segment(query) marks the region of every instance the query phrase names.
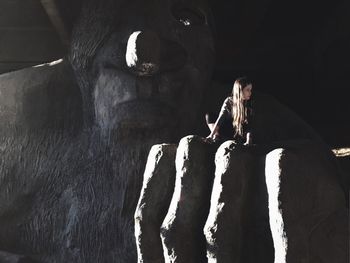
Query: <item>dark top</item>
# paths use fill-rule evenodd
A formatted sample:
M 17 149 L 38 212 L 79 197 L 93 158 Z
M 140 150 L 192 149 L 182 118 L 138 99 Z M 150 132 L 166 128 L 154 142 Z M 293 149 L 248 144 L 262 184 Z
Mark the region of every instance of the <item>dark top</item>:
M 219 114 L 218 119 L 219 132 L 220 140 L 225 140 L 232 139 L 241 144 L 242 143 L 246 142 L 246 136 L 248 132 L 252 133 L 251 125 L 253 112 L 251 102 L 251 100 L 248 101 L 246 106 L 247 108 L 247 119 L 245 123 L 243 125 L 243 135 L 236 134 L 236 130 L 234 126 L 233 128 L 232 121 L 233 121 L 232 114 L 232 106 L 233 102 L 231 96 L 230 96 L 225 99 L 223 103 Z

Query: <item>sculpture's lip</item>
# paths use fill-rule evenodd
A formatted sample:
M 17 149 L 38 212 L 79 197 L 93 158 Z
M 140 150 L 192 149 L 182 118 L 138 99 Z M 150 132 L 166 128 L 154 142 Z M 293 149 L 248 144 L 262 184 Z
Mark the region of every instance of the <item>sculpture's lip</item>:
M 139 77 L 150 78 L 157 76 L 173 76 L 177 77 L 178 75 L 182 75 L 188 68 L 192 66 L 191 64 L 187 63 L 184 64 L 180 67 L 175 68 L 171 69 L 159 69 L 159 65 L 154 65 L 152 66 L 156 69 L 153 71 L 160 71 L 156 73 L 151 71 L 149 71 L 140 69 L 128 68 L 124 67 L 126 66 L 117 65 L 110 61 L 108 61 L 103 64 L 102 70 L 108 72 L 121 73 L 129 74 L 135 77 Z M 143 66 L 148 66 L 153 65 L 150 63 L 144 63 Z
M 161 91 L 163 90 L 164 82 L 170 83 L 168 89 L 175 90 L 179 90 L 183 88 L 186 83 L 190 78 L 189 73 L 192 69 L 193 65 L 186 65 L 183 67 L 176 70 L 172 70 L 160 72 L 154 75 L 152 74 L 136 75 L 132 73 L 132 70 L 127 70 L 111 64 L 112 63 L 108 63 L 107 66 L 105 65 L 102 71 L 103 72 L 109 73 L 112 78 L 117 76 L 121 74 L 125 77 L 132 79 L 139 82 L 146 81 L 152 81 L 158 85 L 158 90 L 159 94 L 155 96 L 161 96 L 168 95 L 167 92 Z M 119 102 L 118 101 L 118 105 L 121 105 L 125 103 L 130 103 L 134 100 L 143 101 L 147 101 L 156 103 L 158 100 L 150 97 L 141 99 L 139 99 L 136 97 L 125 101 Z
M 135 104 L 142 105 L 151 105 L 156 106 L 167 107 L 172 108 L 168 104 L 157 99 L 150 99 L 140 98 L 137 98 L 133 99 L 125 101 L 118 103 L 118 106 L 126 106 Z
M 176 109 L 165 103 L 158 100 L 152 99 L 134 99 L 134 100 L 123 102 L 118 104 L 117 107 L 116 116 L 118 124 L 124 127 L 134 128 L 157 127 L 173 127 L 175 123 L 177 118 Z
M 114 125 L 121 127 L 131 127 L 136 128 L 140 127 L 147 128 L 160 128 L 158 127 L 168 128 L 175 127 L 179 121 L 179 109 L 176 108 L 176 102 L 171 98 L 175 90 L 179 92 L 182 92 L 188 78 L 187 73 L 187 68 L 183 68 L 179 70 L 159 73 L 155 76 L 146 76 L 138 77 L 123 69 L 109 65 L 110 66 L 103 69 L 116 77 L 119 73 L 123 73 L 125 77 L 134 79 L 139 82 L 146 81 L 154 81 L 153 85 L 158 85 L 155 94 L 151 94 L 153 91 L 148 94 L 134 94 L 130 95 L 130 98 L 125 98 L 113 104 L 113 113 Z M 149 91 L 154 88 L 147 87 Z

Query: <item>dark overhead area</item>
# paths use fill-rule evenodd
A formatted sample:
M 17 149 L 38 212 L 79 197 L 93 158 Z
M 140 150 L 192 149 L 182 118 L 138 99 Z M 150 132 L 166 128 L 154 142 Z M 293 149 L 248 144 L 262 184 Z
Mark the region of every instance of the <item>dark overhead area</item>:
M 255 0 L 235 1 L 213 0 L 211 5 L 216 26 L 215 32 L 217 56 L 216 67 L 214 74 L 214 79 L 227 83 L 227 93 L 235 78 L 241 75 L 250 75 L 255 81 L 255 88 L 274 96 L 294 110 L 316 129 L 331 146 L 350 146 L 349 99 L 347 90 L 350 86 L 349 76 L 350 66 L 350 2 L 346 0 L 326 0 L 322 1 L 310 0 L 283 1 L 277 0 Z M 61 58 L 66 53 L 72 23 L 79 6 L 79 1 L 56 0 L 0 0 L 0 74 Z
M 350 145 L 349 101 L 348 92 L 350 85 L 350 2 L 345 0 L 308 1 L 248 0 L 234 3 L 227 1 L 216 1 L 214 5 L 214 13 L 217 24 L 217 64 L 215 77 L 229 81 L 242 74 L 252 75 L 256 82 L 256 88 L 272 94 L 299 114 L 308 122 L 332 145 Z
M 56 30 L 52 25 L 48 16 L 44 8 L 39 0 L 0 0 L 0 73 L 11 71 L 18 69 L 35 65 L 62 57 L 65 52 L 59 35 Z

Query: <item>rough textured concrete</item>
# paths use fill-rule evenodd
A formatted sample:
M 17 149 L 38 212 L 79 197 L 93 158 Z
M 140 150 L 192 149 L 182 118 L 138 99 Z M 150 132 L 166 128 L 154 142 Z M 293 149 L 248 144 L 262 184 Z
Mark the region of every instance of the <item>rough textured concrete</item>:
M 160 235 L 160 228 L 168 210 L 175 184 L 175 163 L 176 145 L 163 144 L 161 145 L 156 145 L 151 148 L 146 166 L 143 180 L 143 184 L 135 214 L 135 234 L 138 253 L 138 262 L 147 263 L 159 263 L 164 262 L 163 250 Z
M 227 141 L 220 146 L 215 155 L 215 178 L 213 183 L 206 177 L 199 176 L 198 167 L 191 162 L 202 163 L 203 153 L 208 154 L 206 158 L 210 158 L 210 152 L 202 148 L 206 146 L 199 143 L 202 139 L 195 137 L 186 137 L 180 142 L 177 152 L 177 179 L 172 200 L 160 234 L 164 245 L 164 262 L 262 262 L 266 263 L 279 262 L 335 262 L 343 263 L 348 259 L 346 231 L 349 216 L 339 168 L 332 152 L 317 141 L 303 140 L 280 141 L 266 145 L 256 145 L 245 147 L 237 145 L 232 141 Z M 194 185 L 211 193 L 210 210 L 207 214 L 207 196 L 201 191 L 202 198 L 194 198 Z M 198 234 L 197 227 L 202 226 L 200 217 L 206 221 L 203 231 L 207 241 L 206 247 L 199 245 L 203 234 Z M 167 160 L 169 168 L 173 163 L 171 160 Z M 206 250 L 207 258 L 203 256 Z M 215 152 L 211 152 L 213 158 Z M 154 189 L 158 189 L 154 184 Z
M 35 262 L 23 256 L 13 254 L 6 252 L 0 251 L 0 255 L 1 263 L 26 263 L 24 262 L 31 263 L 35 263 Z
M 270 223 L 275 249 L 275 262 L 335 262 L 344 263 L 348 261 L 346 225 L 348 214 L 344 192 L 340 184 L 339 171 L 331 152 L 325 151 L 317 145 L 310 143 L 296 147 L 292 146 L 275 150 L 269 153 L 266 158 L 266 181 L 269 197 L 269 205 Z
M 259 165 L 259 157 L 252 148 L 248 147 L 237 146 L 233 141 L 227 141 L 221 145 L 216 154 L 216 165 L 215 178 L 212 192 L 210 212 L 208 216 L 204 231 L 207 241 L 207 252 L 208 262 L 270 262 L 271 258 L 271 240 L 266 223 L 267 215 L 267 210 L 263 208 L 267 206 L 263 191 L 262 176 Z
M 176 180 L 174 192 L 168 212 L 163 222 L 161 229 L 161 234 L 164 250 L 165 262 L 194 263 L 206 262 L 205 249 L 205 238 L 203 233 L 203 229 L 207 215 L 209 211 L 210 192 L 213 179 L 214 165 L 214 161 L 213 157 L 214 149 L 213 145 L 206 143 L 203 138 L 196 136 L 189 136 L 181 139 L 178 148 L 176 158 Z

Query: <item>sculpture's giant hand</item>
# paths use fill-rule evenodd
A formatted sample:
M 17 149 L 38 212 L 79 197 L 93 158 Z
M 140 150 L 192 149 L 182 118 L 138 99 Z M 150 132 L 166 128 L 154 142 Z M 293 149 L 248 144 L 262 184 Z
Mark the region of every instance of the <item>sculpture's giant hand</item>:
M 188 263 L 211 262 L 274 262 L 296 262 L 318 262 L 317 257 L 324 257 L 333 262 L 346 262 L 346 211 L 343 192 L 334 177 L 337 173 L 336 166 L 331 155 L 313 143 L 305 141 L 291 142 L 278 145 L 245 147 L 235 145 L 233 141 L 227 141 L 216 150 L 217 146 L 207 143 L 205 139 L 197 136 L 187 136 L 180 141 L 179 146 L 166 144 L 154 146 L 150 152 L 144 176 L 144 183 L 135 215 L 135 233 L 137 242 L 139 262 L 184 262 Z M 321 231 L 321 226 L 327 228 L 326 233 Z M 326 234 L 333 238 L 326 240 Z

